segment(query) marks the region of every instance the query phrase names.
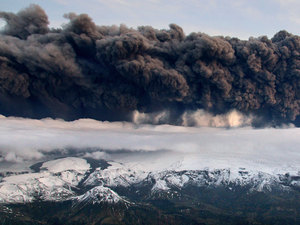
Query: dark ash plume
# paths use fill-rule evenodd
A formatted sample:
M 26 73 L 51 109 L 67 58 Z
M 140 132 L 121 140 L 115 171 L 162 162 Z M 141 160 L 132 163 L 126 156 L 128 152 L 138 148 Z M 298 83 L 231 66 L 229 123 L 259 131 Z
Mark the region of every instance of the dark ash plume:
M 212 37 L 202 33 L 193 33 L 187 36 L 179 26 L 171 24 L 169 30 L 158 30 L 148 26 L 140 27 L 136 30 L 125 26 L 97 26 L 87 14 L 77 15 L 73 13 L 64 15 L 71 21 L 61 29 L 49 29 L 47 15 L 38 5 L 32 5 L 16 14 L 0 12 L 0 18 L 4 19 L 7 23 L 0 36 L 0 113 L 6 115 L 23 116 L 36 118 L 49 117 L 58 117 L 70 120 L 83 117 L 88 117 L 104 120 L 130 120 L 135 110 L 148 113 L 170 110 L 169 123 L 177 123 L 181 115 L 188 110 L 202 109 L 213 114 L 223 114 L 235 109 L 243 113 L 258 115 L 259 120 L 256 125 L 260 125 L 262 121 L 276 125 L 290 122 L 300 126 L 300 37 L 281 30 L 271 40 L 264 36 L 257 38 L 251 38 L 247 41 L 226 37 Z

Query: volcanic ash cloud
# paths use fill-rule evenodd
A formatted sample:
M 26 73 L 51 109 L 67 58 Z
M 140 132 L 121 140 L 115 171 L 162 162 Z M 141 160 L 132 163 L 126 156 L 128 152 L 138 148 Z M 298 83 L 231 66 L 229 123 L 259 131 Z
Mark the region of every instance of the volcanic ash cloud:
M 299 127 L 300 101 L 300 51 L 300 37 L 281 30 L 270 39 L 264 36 L 243 41 L 235 38 L 216 36 L 212 37 L 202 33 L 192 33 L 186 36 L 179 26 L 171 24 L 169 30 L 159 30 L 145 25 L 134 29 L 123 26 L 97 26 L 88 15 L 71 13 L 64 15 L 70 21 L 60 29 L 50 29 L 46 13 L 38 5 L 32 5 L 16 13 L 0 12 L 0 17 L 7 22 L 0 35 L 0 113 L 7 116 L 18 116 L 36 118 L 50 117 L 71 120 L 82 118 L 90 118 L 113 121 L 130 121 L 136 110 L 142 113 L 158 113 L 166 111 L 171 112 L 164 123 L 175 124 L 182 124 L 178 119 L 187 115 L 204 111 L 215 116 L 236 110 L 248 116 L 253 115 L 260 120 L 253 120 L 253 125 L 262 126 L 266 124 L 277 125 L 284 123 L 293 123 Z M 186 124 L 196 124 L 200 121 L 185 119 Z

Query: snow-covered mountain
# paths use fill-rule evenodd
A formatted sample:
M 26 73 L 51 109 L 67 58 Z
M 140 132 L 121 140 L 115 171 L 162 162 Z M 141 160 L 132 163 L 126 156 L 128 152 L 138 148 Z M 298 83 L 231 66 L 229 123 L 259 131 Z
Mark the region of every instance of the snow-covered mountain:
M 104 203 L 108 203 L 115 204 L 120 202 L 122 203 L 126 203 L 130 204 L 130 202 L 125 199 L 121 197 L 115 192 L 109 188 L 99 185 L 101 186 L 97 186 L 91 189 L 82 195 L 78 196 L 76 196 L 73 200 L 77 201 L 78 203 L 91 204 L 98 204 L 104 202 Z
M 90 166 L 84 159 L 69 157 L 67 158 L 50 161 L 43 163 L 39 172 L 11 175 L 3 178 L 0 184 L 0 203 L 22 203 L 31 202 L 36 200 L 53 201 L 60 201 L 68 199 L 76 194 L 71 188 L 75 188 L 84 177 Z
M 300 188 L 300 172 L 294 168 L 289 171 L 270 170 L 270 168 L 260 169 L 227 167 L 229 168 L 212 168 L 206 167 L 202 169 L 200 164 L 196 170 L 194 164 L 192 169 L 185 168 L 186 160 L 190 160 L 189 158 L 172 161 L 165 161 L 158 166 L 152 167 L 156 162 L 155 160 L 135 161 L 113 159 L 108 159 L 106 167 L 101 166 L 99 160 L 98 164 L 94 161 L 92 166 L 89 158 L 65 157 L 40 163 L 40 167 L 35 171 L 27 172 L 23 174 L 13 173 L 6 174 L 0 183 L 0 203 L 25 203 L 37 201 L 63 201 L 70 200 L 74 202 L 87 204 L 108 203 L 114 204 L 119 203 L 131 204 L 138 199 L 130 200 L 130 197 L 123 193 L 119 194 L 117 188 L 130 189 L 135 189 L 137 193 L 144 189 L 143 198 L 152 196 L 178 192 L 183 189 L 189 187 L 199 187 L 204 188 L 223 187 L 233 191 L 237 187 L 245 188 L 249 192 L 255 191 L 260 192 L 277 190 L 284 191 L 290 191 L 294 189 Z

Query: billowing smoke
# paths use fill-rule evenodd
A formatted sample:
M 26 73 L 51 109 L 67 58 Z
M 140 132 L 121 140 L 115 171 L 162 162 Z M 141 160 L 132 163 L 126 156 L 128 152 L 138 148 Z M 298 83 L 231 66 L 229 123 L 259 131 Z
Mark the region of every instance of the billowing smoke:
M 215 116 L 201 109 L 194 111 L 185 111 L 175 122 L 175 124 L 183 126 L 209 127 L 214 127 L 229 128 L 250 126 L 253 122 L 253 116 L 246 116 L 240 113 L 235 110 L 233 110 L 225 114 L 215 115 Z M 166 111 L 151 113 L 141 113 L 137 111 L 133 112 L 132 122 L 136 124 L 167 124 L 170 120 L 170 112 Z
M 143 113 L 158 113 L 169 112 L 167 123 L 175 124 L 183 122 L 177 118 L 185 118 L 185 122 L 189 125 L 197 124 L 197 121 L 186 117 L 203 110 L 213 116 L 224 115 L 236 110 L 248 117 L 252 115 L 259 119 L 252 120 L 253 125 L 292 123 L 300 127 L 300 37 L 281 30 L 271 40 L 264 36 L 246 41 L 228 37 L 212 37 L 202 33 L 192 33 L 186 36 L 179 26 L 171 24 L 169 30 L 159 30 L 146 26 L 134 29 L 123 26 L 97 26 L 87 14 L 77 15 L 73 13 L 64 15 L 70 21 L 60 29 L 49 29 L 47 15 L 38 5 L 32 5 L 16 14 L 1 12 L 0 16 L 7 22 L 0 35 L 0 114 L 35 118 L 56 117 L 71 120 L 86 117 L 104 120 L 132 120 L 136 111 Z

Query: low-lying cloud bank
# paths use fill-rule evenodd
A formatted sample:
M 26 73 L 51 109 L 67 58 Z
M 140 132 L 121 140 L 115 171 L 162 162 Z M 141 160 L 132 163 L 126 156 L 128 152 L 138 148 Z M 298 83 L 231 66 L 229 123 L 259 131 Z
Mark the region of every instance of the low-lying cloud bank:
M 250 127 L 223 128 L 201 127 L 190 127 L 166 125 L 143 125 L 134 123 L 122 122 L 102 122 L 90 119 L 82 119 L 70 122 L 59 120 L 48 119 L 38 120 L 0 116 L 0 147 L 1 161 L 19 162 L 34 159 L 41 160 L 48 154 L 54 151 L 62 152 L 69 148 L 77 149 L 81 151 L 84 149 L 99 149 L 96 151 L 88 151 L 81 155 L 98 159 L 106 157 L 117 150 L 126 150 L 134 155 L 136 151 L 158 152 L 162 150 L 170 150 L 165 152 L 165 155 L 180 154 L 182 157 L 189 156 L 194 159 L 203 160 L 195 163 L 204 163 L 208 160 L 217 163 L 221 160 L 226 159 L 229 166 L 235 161 L 251 161 L 262 164 L 266 163 L 273 164 L 278 166 L 297 165 L 300 159 L 300 153 L 299 149 L 300 143 L 300 129 L 291 127 L 287 128 L 276 128 L 254 129 Z M 101 151 L 101 149 L 110 150 L 110 153 Z

